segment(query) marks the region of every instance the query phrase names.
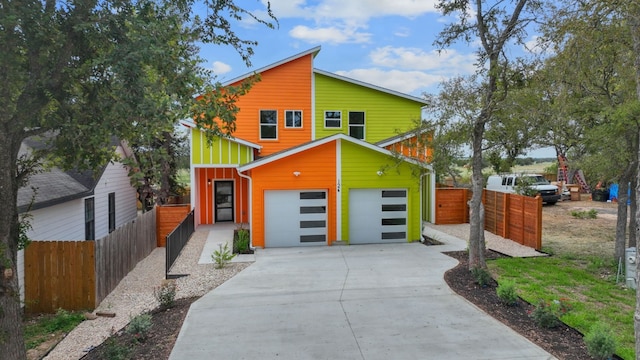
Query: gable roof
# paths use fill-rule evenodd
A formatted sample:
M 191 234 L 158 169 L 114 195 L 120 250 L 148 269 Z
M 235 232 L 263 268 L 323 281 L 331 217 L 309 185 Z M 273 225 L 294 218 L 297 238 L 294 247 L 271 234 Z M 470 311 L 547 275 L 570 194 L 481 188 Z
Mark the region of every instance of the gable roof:
M 246 140 L 229 135 L 230 136 L 217 136 L 219 137 L 245 146 L 259 150 L 262 150 L 262 145 L 257 144 Z M 204 128 L 198 128 L 196 124 L 192 121 L 188 120 L 183 120 L 179 122 L 184 126 L 190 129 L 195 129 L 204 132 L 208 130 Z
M 97 184 L 108 164 L 108 163 L 96 170 L 90 170 L 80 171 L 76 169 L 68 170 L 63 170 L 57 167 L 47 168 L 40 172 L 33 174 L 29 179 L 27 184 L 19 189 L 17 203 L 19 212 L 24 212 L 28 210 L 35 210 L 63 203 L 68 201 L 93 195 Z M 45 143 L 29 137 L 22 142 L 19 153 L 22 154 L 27 154 L 34 149 L 43 149 L 46 145 Z M 112 144 L 124 147 L 120 142 L 113 140 Z
M 223 86 L 227 86 L 245 79 L 250 77 L 257 73 L 261 73 L 269 70 L 284 64 L 303 57 L 312 54 L 314 58 L 321 49 L 321 46 L 317 46 L 310 49 L 286 58 L 266 66 L 255 70 L 235 78 L 228 81 L 222 84 Z
M 405 132 L 377 142 L 374 144 L 377 146 L 385 148 L 385 147 L 416 137 L 416 130 L 411 130 L 406 132 Z
M 419 98 L 393 90 L 385 88 L 375 85 L 357 80 L 326 71 L 314 68 L 314 73 L 315 73 L 329 77 L 342 81 L 348 82 L 353 84 L 371 89 L 382 92 L 392 95 L 400 97 L 426 105 L 429 104 L 426 99 Z
M 289 149 L 284 150 L 253 161 L 238 167 L 238 171 L 243 172 L 288 157 L 337 140 L 347 141 L 389 156 L 395 156 L 392 152 L 388 150 L 344 134 L 340 133 L 311 141 Z M 401 158 L 405 161 L 432 170 L 432 166 L 401 155 Z

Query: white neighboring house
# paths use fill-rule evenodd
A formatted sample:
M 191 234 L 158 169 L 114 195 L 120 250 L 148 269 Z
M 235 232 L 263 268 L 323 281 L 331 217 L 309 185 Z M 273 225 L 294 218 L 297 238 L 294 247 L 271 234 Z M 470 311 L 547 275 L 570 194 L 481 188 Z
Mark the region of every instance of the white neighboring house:
M 30 208 L 30 221 L 32 228 L 27 235 L 31 241 L 79 241 L 100 239 L 119 227 L 135 219 L 137 215 L 137 192 L 130 182 L 127 169 L 121 162 L 110 162 L 97 171 L 65 171 L 55 168 L 33 175 L 26 186 L 18 191 L 18 209 L 21 214 Z M 24 300 L 24 250 L 18 252 L 18 272 L 21 289 L 21 299 Z M 131 152 L 125 144 L 115 141 L 116 151 L 120 157 L 130 156 Z M 27 139 L 22 144 L 20 152 L 27 151 L 41 144 Z

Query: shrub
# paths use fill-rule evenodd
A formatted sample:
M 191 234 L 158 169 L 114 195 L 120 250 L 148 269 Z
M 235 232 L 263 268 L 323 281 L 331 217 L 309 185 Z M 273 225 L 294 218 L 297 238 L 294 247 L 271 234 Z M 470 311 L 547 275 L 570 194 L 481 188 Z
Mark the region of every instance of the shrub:
M 517 304 L 518 296 L 516 290 L 515 283 L 512 281 L 504 281 L 500 283 L 496 290 L 498 298 L 506 305 L 509 306 L 514 306 Z
M 160 286 L 153 289 L 153 293 L 155 298 L 160 304 L 163 309 L 171 308 L 175 302 L 176 293 L 177 289 L 175 281 L 169 280 L 164 280 Z
M 127 325 L 126 330 L 127 333 L 133 335 L 136 340 L 141 342 L 145 340 L 148 333 L 152 325 L 152 318 L 150 314 L 141 314 L 131 319 L 129 324 Z
M 491 277 L 489 273 L 486 269 L 479 267 L 475 267 L 471 269 L 471 272 L 476 281 L 477 284 L 483 287 L 484 287 L 488 286 L 492 278 Z
M 131 352 L 130 348 L 118 343 L 116 339 L 112 336 L 107 339 L 104 346 L 104 350 L 103 354 L 105 359 L 112 360 L 125 360 L 129 359 L 129 356 Z
M 596 359 L 609 359 L 615 353 L 616 343 L 612 330 L 605 324 L 600 322 L 593 325 L 589 332 L 585 335 L 584 340 L 589 354 Z
M 571 215 L 575 218 L 582 219 L 596 219 L 598 212 L 594 209 L 592 209 L 588 211 L 581 211 L 575 210 L 571 211 Z
M 537 325 L 543 328 L 553 328 L 558 326 L 562 323 L 559 318 L 571 310 L 571 307 L 569 303 L 562 299 L 560 300 L 554 300 L 551 302 L 540 301 L 531 314 L 532 317 Z
M 212 259 L 216 265 L 215 267 L 218 269 L 225 267 L 227 263 L 235 257 L 235 254 L 230 253 L 227 242 L 223 245 L 219 243 L 219 249 L 214 251 L 212 255 Z
M 249 231 L 246 229 L 239 229 L 237 232 L 237 237 L 234 242 L 234 253 L 244 253 L 248 252 L 249 248 L 250 239 L 249 236 Z

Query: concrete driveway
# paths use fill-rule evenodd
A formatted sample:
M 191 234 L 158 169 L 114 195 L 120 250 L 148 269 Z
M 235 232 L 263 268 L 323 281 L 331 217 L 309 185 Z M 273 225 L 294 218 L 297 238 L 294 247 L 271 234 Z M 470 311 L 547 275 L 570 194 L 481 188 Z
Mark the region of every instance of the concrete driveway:
M 480 310 L 453 292 L 443 280 L 443 273 L 458 263 L 440 252 L 460 249 L 466 246 L 463 240 L 439 238 L 446 241 L 447 245 L 427 247 L 419 243 L 270 249 L 258 249 L 255 263 L 193 304 L 188 314 L 171 355 L 170 360 L 225 359 L 501 359 L 556 359 L 551 355 Z

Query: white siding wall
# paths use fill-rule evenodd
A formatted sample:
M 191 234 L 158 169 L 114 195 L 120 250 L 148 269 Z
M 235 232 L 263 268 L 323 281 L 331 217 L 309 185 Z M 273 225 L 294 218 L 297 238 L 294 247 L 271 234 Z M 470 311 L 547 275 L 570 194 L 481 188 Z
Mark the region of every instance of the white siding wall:
M 116 213 L 116 228 L 117 228 L 135 219 L 137 215 L 136 196 L 136 189 L 130 185 L 127 169 L 117 162 L 108 165 L 95 189 L 94 195 L 95 201 L 95 238 L 100 239 L 108 234 L 108 194 L 115 191 Z M 83 231 L 81 240 L 84 240 L 84 212 L 83 215 L 82 223 L 83 227 Z
M 137 215 L 136 189 L 130 185 L 127 169 L 118 162 L 108 164 L 95 189 L 94 195 L 95 201 L 95 238 L 100 239 L 108 234 L 108 196 L 109 192 L 115 192 L 116 202 L 116 228 L 121 226 L 135 219 Z M 58 240 L 85 241 L 84 208 L 84 198 L 32 211 L 31 225 L 33 229 L 27 234 L 32 241 Z M 19 251 L 17 260 L 21 299 L 24 300 L 24 251 Z

